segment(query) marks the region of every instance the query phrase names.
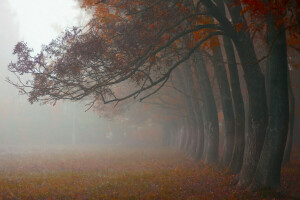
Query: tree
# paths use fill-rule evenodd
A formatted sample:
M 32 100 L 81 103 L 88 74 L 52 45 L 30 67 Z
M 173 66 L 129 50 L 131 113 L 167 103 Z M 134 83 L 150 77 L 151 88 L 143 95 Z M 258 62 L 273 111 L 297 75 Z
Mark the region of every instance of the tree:
M 212 63 L 217 80 L 219 88 L 221 95 L 221 101 L 224 118 L 225 129 L 224 134 L 223 151 L 222 164 L 226 167 L 228 167 L 230 163 L 232 157 L 234 144 L 235 124 L 233 109 L 231 94 L 225 66 L 223 57 L 220 46 L 216 46 L 214 50 L 212 58 Z
M 294 129 L 295 113 L 295 97 L 293 91 L 290 75 L 288 74 L 288 84 L 289 102 L 289 129 L 287 141 L 284 153 L 283 162 L 283 164 L 289 163 L 290 161 L 290 155 L 292 150 L 293 142 Z M 291 72 L 287 72 L 289 73 Z
M 204 139 L 205 143 L 204 145 L 203 160 L 210 164 L 216 163 L 218 162 L 219 128 L 218 123 L 219 125 L 217 109 L 210 82 L 205 63 L 203 57 L 200 52 L 196 53 L 194 59 L 195 67 L 195 71 L 198 77 L 198 82 L 200 94 L 202 95 L 203 101 L 203 112 L 204 134 Z
M 286 8 L 285 5 L 286 1 L 277 1 L 279 2 L 269 1 L 265 2 L 255 1 L 263 8 L 259 9 L 253 10 L 253 5 L 247 3 L 245 9 L 250 11 L 250 14 L 257 19 L 263 22 L 268 28 L 266 33 L 267 43 L 270 49 L 270 52 L 267 58 L 268 60 L 267 65 L 268 71 L 267 69 L 268 76 L 267 76 L 269 101 L 269 119 L 267 132 L 264 144 L 258 165 L 250 189 L 256 190 L 258 188 L 264 187 L 274 189 L 280 188 L 280 175 L 281 167 L 286 141 L 288 130 L 289 107 L 288 92 L 288 65 L 287 58 L 286 31 L 284 24 L 284 12 Z
M 270 171 L 264 172 L 264 176 L 268 176 L 274 162 L 272 158 L 276 157 L 276 172 L 278 176 L 278 165 L 281 161 L 282 145 L 281 141 L 271 148 L 270 141 L 284 139 L 284 130 L 286 119 L 282 119 L 279 132 L 270 137 L 270 127 L 264 144 L 268 121 L 270 126 L 279 120 L 276 115 L 280 114 L 281 109 L 285 110 L 285 74 L 278 75 L 277 71 L 279 67 L 275 62 L 278 58 L 286 69 L 286 54 L 273 49 L 273 45 L 281 47 L 278 41 L 287 41 L 273 36 L 287 28 L 279 31 L 275 29 L 282 26 L 282 13 L 296 12 L 286 3 L 291 1 L 269 1 L 265 3 L 259 0 L 250 1 L 246 0 L 236 1 L 235 7 L 230 0 L 221 1 L 201 0 L 202 1 L 180 0 L 163 1 L 159 0 L 148 1 L 144 0 L 133 1 L 105 0 L 83 0 L 83 6 L 94 9 L 94 17 L 86 27 L 67 30 L 65 34 L 44 47 L 38 55 L 32 56 L 32 51 L 23 41 L 17 44 L 14 52 L 18 57 L 17 62 L 9 64 L 9 69 L 17 75 L 19 82 L 13 84 L 23 93 L 29 95 L 29 101 L 55 102 L 60 99 L 79 100 L 89 97 L 91 106 L 100 99 L 104 104 L 114 102 L 118 103 L 131 98 L 137 98 L 141 101 L 155 94 L 167 84 L 174 70 L 180 66 L 186 67 L 182 71 L 184 75 L 178 74 L 178 80 L 182 80 L 180 89 L 193 93 L 198 92 L 203 100 L 203 107 L 191 99 L 185 99 L 186 115 L 184 119 L 185 131 L 180 136 L 181 146 L 190 153 L 197 151 L 195 138 L 201 138 L 201 121 L 203 121 L 204 138 L 203 159 L 209 164 L 218 162 L 219 128 L 217 110 L 207 71 L 206 64 L 201 51 L 211 52 L 215 48 L 213 63 L 217 66 L 215 72 L 221 89 L 225 84 L 227 89 L 221 91 L 224 115 L 228 119 L 227 128 L 234 131 L 232 124 L 236 123 L 236 130 L 235 137 L 228 135 L 225 150 L 224 164 L 232 168 L 234 173 L 241 171 L 239 178 L 239 186 L 246 187 L 252 183 L 254 175 L 264 166 Z M 245 143 L 243 162 L 241 162 L 242 148 L 244 136 L 244 118 L 234 120 L 232 111 L 231 100 L 225 101 L 230 96 L 226 70 L 223 64 L 224 59 L 218 46 L 221 42 L 217 42 L 220 35 L 224 36 L 223 43 L 228 61 L 235 112 L 244 112 L 240 91 L 233 44 L 242 66 L 249 96 L 248 115 L 248 128 Z M 269 97 L 277 96 L 274 91 L 278 87 L 278 95 L 283 98 L 275 102 L 275 99 L 270 100 L 270 105 L 275 106 L 276 110 L 267 112 L 265 78 L 260 66 L 260 62 L 268 57 L 271 63 L 270 72 L 270 80 L 274 79 L 276 83 L 271 82 Z M 257 56 L 253 38 L 257 36 L 256 32 L 265 33 L 267 24 L 271 29 L 269 35 L 273 42 L 266 42 L 270 48 L 269 54 L 261 58 Z M 118 84 L 125 84 L 129 86 L 125 94 L 118 90 Z M 27 81 L 20 77 L 25 74 L 30 74 L 35 79 Z M 273 22 L 265 21 L 266 15 L 271 17 Z M 234 151 L 229 148 L 230 144 L 235 144 Z M 295 30 L 294 25 L 289 24 L 290 30 Z M 229 11 L 226 15 L 224 4 Z M 231 155 L 233 155 L 230 166 L 229 164 Z M 269 185 L 268 181 L 261 185 Z M 255 183 L 260 182 L 258 178 Z M 236 164 L 236 168 L 231 167 Z M 192 73 L 196 74 L 195 78 Z

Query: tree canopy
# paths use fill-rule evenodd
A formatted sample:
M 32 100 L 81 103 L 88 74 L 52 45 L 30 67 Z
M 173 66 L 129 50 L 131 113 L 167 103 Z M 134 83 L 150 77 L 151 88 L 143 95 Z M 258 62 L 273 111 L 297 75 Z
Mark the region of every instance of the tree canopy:
M 29 94 L 29 102 L 41 101 L 54 102 L 60 99 L 80 100 L 87 96 L 91 96 L 106 103 L 114 101 L 120 101 L 132 97 L 140 96 L 141 100 L 151 95 L 161 88 L 168 80 L 172 71 L 181 64 L 187 60 L 198 47 L 211 48 L 218 43 L 215 36 L 223 33 L 221 27 L 205 13 L 207 9 L 203 8 L 197 9 L 188 1 L 84 1 L 82 6 L 95 8 L 94 17 L 86 27 L 68 30 L 61 36 L 42 48 L 41 52 L 36 55 L 32 55 L 32 51 L 25 42 L 21 42 L 16 45 L 14 52 L 18 57 L 18 61 L 9 65 L 9 69 L 17 75 L 20 82 L 14 84 L 24 93 Z M 128 84 L 135 84 L 135 89 L 123 95 L 117 94 L 113 86 L 122 82 L 128 82 Z M 18 75 L 31 74 L 35 79 L 23 82 Z

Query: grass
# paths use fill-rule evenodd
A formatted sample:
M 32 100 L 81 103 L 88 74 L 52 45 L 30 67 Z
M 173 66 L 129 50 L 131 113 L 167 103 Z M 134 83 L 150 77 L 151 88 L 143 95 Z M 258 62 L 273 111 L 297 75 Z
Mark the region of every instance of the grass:
M 251 194 L 244 191 L 236 190 L 232 184 L 235 177 L 225 174 L 221 171 L 217 171 L 206 165 L 200 162 L 195 162 L 178 151 L 162 148 L 128 148 L 111 146 L 93 147 L 82 147 L 41 148 L 36 151 L 11 154 L 4 154 L 0 156 L 0 199 L 102 199 L 206 199 L 261 199 L 264 194 Z M 283 171 L 283 184 L 287 191 L 292 195 L 298 195 L 296 190 L 299 186 L 300 174 L 299 169 L 300 163 L 295 161 L 288 165 Z M 289 196 L 281 196 L 282 199 L 287 199 Z

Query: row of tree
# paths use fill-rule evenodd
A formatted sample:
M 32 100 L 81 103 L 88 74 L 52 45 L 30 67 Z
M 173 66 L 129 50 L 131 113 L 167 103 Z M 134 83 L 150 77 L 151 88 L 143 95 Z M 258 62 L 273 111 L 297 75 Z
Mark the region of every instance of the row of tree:
M 31 103 L 38 101 L 54 103 L 58 100 L 65 99 L 76 101 L 86 99 L 90 108 L 100 101 L 105 104 L 122 102 L 132 98 L 143 101 L 150 96 L 153 104 L 160 104 L 168 108 L 163 112 L 166 116 L 175 115 L 173 119 L 163 120 L 163 126 L 166 131 L 165 140 L 179 147 L 195 157 L 209 164 L 220 163 L 232 173 L 239 173 L 238 186 L 256 190 L 265 187 L 280 188 L 280 174 L 284 151 L 288 160 L 290 153 L 293 129 L 294 101 L 293 94 L 288 77 L 288 61 L 292 67 L 294 60 L 288 57 L 288 51 L 299 53 L 299 34 L 300 30 L 299 15 L 299 2 L 292 0 L 172 0 L 168 1 L 160 0 L 82 0 L 83 8 L 94 10 L 94 16 L 87 26 L 66 30 L 64 35 L 54 40 L 36 55 L 32 55 L 32 50 L 23 41 L 17 44 L 14 51 L 19 60 L 10 64 L 9 68 L 18 78 L 18 82 L 12 82 L 21 92 L 28 95 Z M 219 159 L 220 112 L 224 119 L 222 158 Z M 240 82 L 245 82 L 247 94 L 243 96 Z M 24 74 L 31 74 L 33 79 L 27 80 Z M 289 144 L 285 150 L 289 130 Z M 174 100 L 174 92 L 176 98 L 183 102 Z M 247 97 L 246 106 L 244 101 Z

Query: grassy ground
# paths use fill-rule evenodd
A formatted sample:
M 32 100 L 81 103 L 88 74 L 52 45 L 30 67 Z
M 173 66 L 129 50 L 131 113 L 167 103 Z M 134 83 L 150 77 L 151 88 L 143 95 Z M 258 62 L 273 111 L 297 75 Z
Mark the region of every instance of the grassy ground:
M 254 199 L 271 198 L 272 194 L 266 192 L 251 194 L 244 191 L 236 190 L 232 184 L 234 177 L 215 170 L 200 162 L 195 162 L 179 152 L 170 149 L 152 148 L 128 148 L 108 146 L 100 147 L 85 147 L 43 148 L 37 148 L 32 151 L 26 151 L 14 153 L 2 153 L 0 156 L 0 199 L 97 199 L 216 199 Z M 300 194 L 300 166 L 299 155 L 293 154 L 294 161 L 283 169 L 283 184 L 287 192 L 287 196 L 281 196 L 281 199 L 291 199 Z M 300 152 L 298 148 L 295 152 Z

